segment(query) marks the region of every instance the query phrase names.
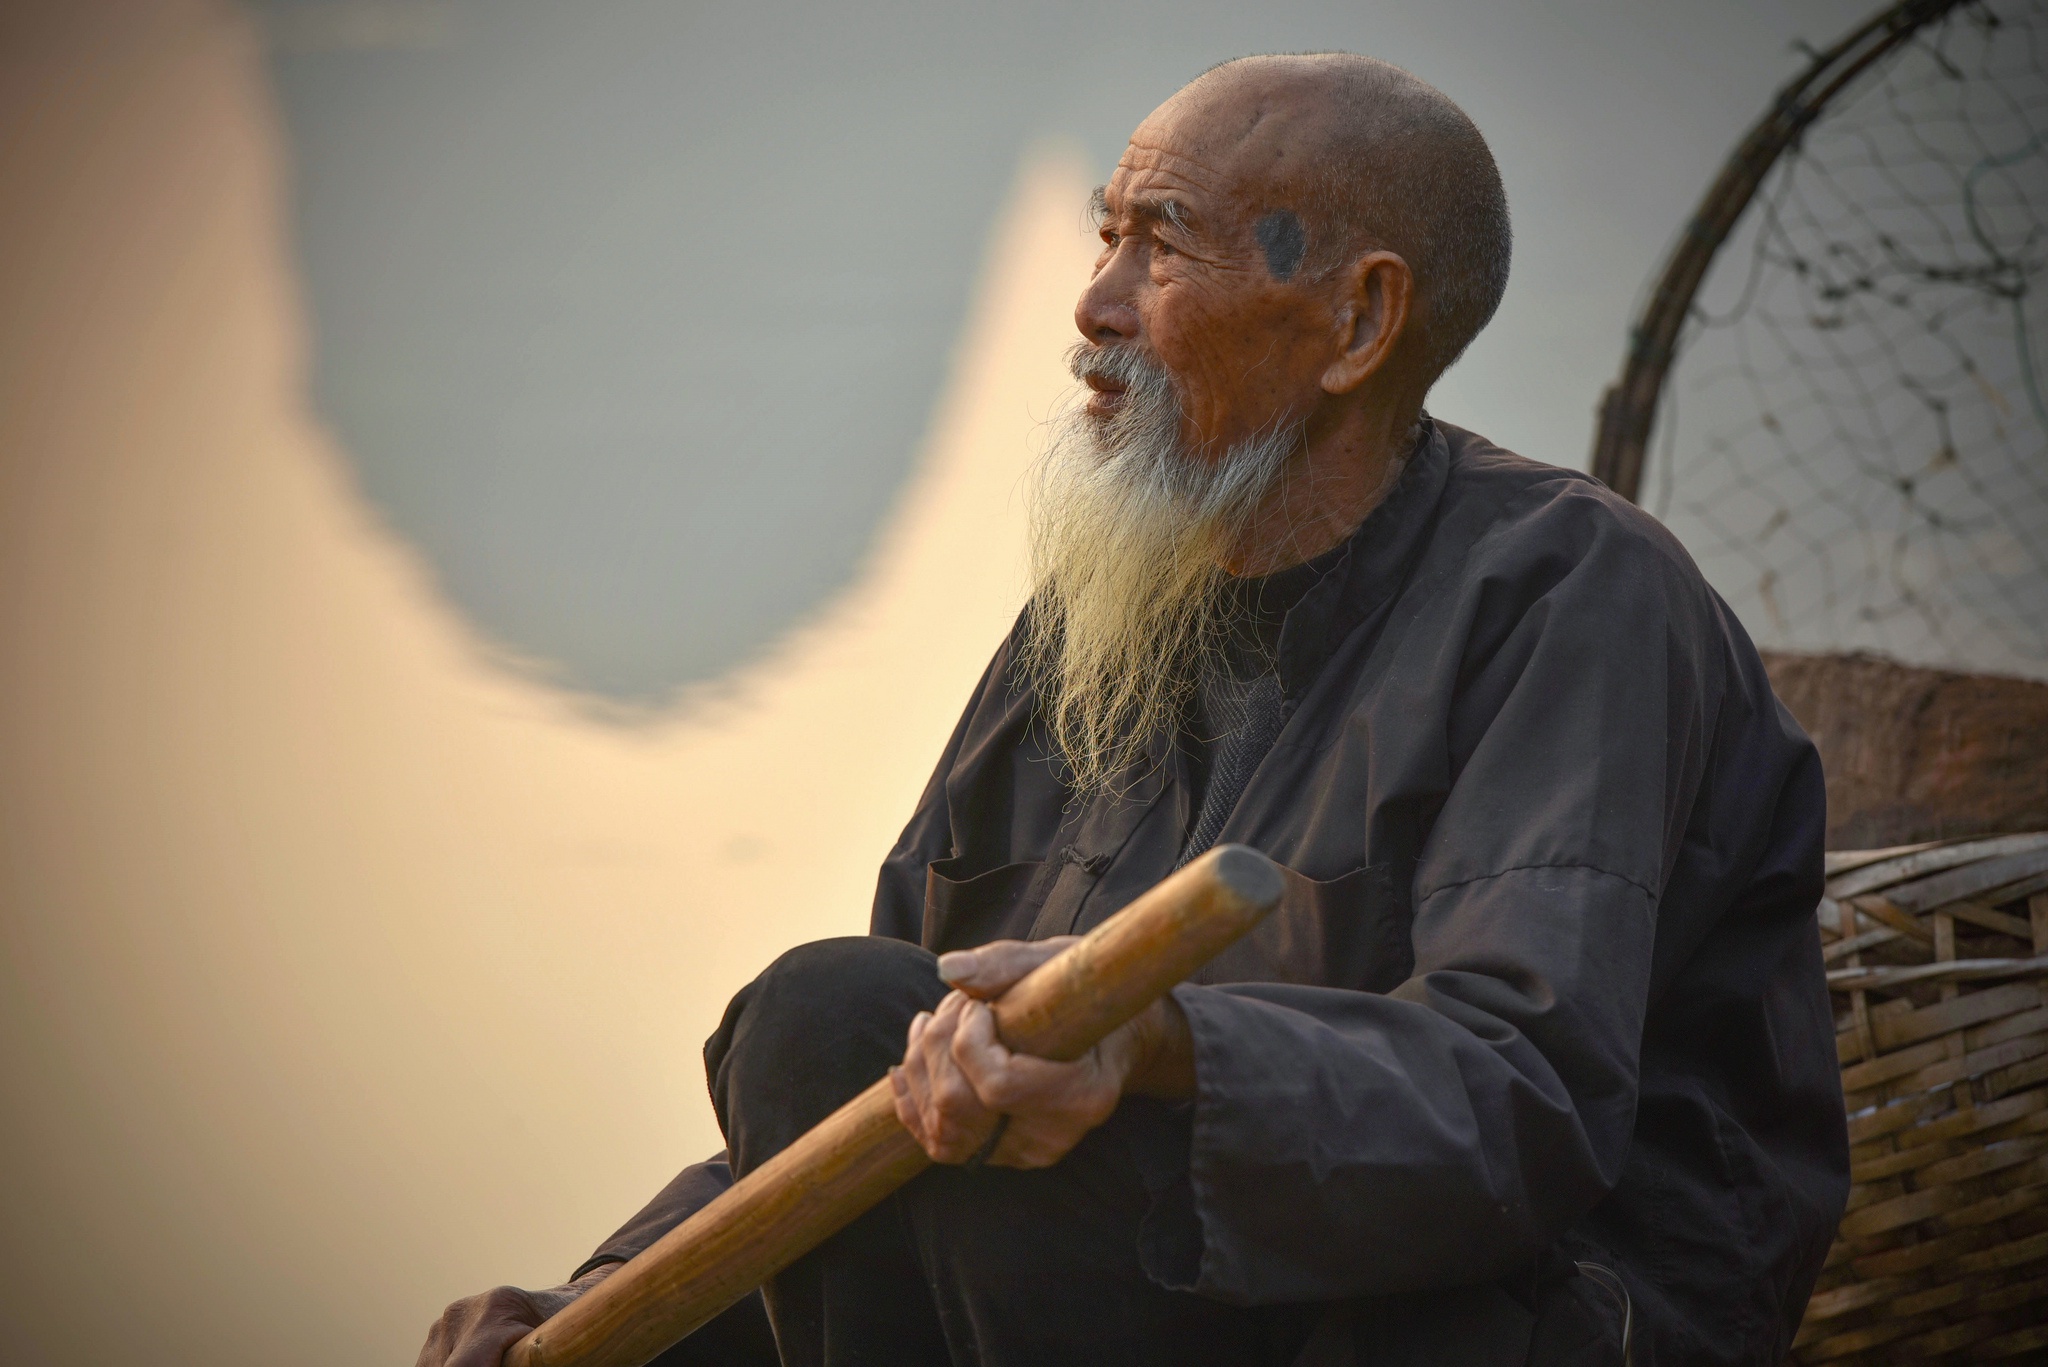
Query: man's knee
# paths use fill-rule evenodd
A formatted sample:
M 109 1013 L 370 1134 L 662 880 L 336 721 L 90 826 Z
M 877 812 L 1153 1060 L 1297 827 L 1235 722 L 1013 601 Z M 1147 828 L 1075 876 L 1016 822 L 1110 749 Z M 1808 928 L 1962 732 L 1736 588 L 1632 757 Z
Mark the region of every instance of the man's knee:
M 932 1009 L 946 994 L 932 955 L 914 945 L 879 937 L 855 937 L 812 942 L 785 953 L 733 999 L 719 1028 L 705 1046 L 706 1067 L 714 1102 L 737 1172 L 750 1170 L 881 1076 L 901 1057 L 908 1023 L 918 1011 Z

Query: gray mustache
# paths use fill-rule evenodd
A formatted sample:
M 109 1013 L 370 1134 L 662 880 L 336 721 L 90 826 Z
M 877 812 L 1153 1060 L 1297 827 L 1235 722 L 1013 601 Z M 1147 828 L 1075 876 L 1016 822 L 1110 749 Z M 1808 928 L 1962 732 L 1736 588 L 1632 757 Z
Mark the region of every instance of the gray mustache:
M 1068 353 L 1069 370 L 1077 381 L 1104 380 L 1137 394 L 1153 396 L 1173 393 L 1173 381 L 1163 365 L 1154 358 L 1129 345 L 1102 347 L 1082 342 L 1074 345 Z

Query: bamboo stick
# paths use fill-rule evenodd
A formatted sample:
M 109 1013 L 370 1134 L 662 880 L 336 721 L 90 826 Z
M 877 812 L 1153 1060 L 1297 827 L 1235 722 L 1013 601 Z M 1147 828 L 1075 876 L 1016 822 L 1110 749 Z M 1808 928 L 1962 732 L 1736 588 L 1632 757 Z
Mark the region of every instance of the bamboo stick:
M 883 1078 L 508 1350 L 504 1367 L 638 1367 L 740 1299 L 921 1171 L 931 1161 L 896 1119 L 890 1088 Z M 1057 1060 L 1076 1059 L 1250 929 L 1278 902 L 1282 884 L 1276 865 L 1245 846 L 1222 846 L 1191 862 L 1009 989 L 992 1007 L 999 1035 L 1012 1050 Z

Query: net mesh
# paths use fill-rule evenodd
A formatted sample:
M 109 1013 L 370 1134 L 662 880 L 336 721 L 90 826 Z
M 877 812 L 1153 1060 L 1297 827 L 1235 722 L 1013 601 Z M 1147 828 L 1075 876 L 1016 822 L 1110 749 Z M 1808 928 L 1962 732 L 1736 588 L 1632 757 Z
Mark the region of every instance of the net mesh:
M 1950 12 L 1837 97 L 1775 167 L 1697 294 L 1664 399 L 1642 501 L 1682 539 L 1761 644 L 1799 650 L 1870 649 L 1915 663 L 2048 676 L 2048 416 L 2042 367 L 2048 342 L 2043 272 L 2048 266 L 2048 0 L 1990 0 Z

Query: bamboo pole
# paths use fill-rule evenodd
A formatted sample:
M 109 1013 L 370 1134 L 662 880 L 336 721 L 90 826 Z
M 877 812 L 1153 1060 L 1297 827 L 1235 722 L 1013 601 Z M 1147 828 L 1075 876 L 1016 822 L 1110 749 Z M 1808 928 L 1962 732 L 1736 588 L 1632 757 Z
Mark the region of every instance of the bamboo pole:
M 920 1172 L 931 1161 L 897 1120 L 887 1078 L 880 1080 L 508 1350 L 504 1367 L 638 1367 L 740 1299 Z M 1015 1051 L 1056 1060 L 1075 1060 L 1247 931 L 1278 902 L 1282 884 L 1276 865 L 1247 846 L 1221 846 L 1185 866 L 1009 989 L 992 1007 L 1000 1038 Z

